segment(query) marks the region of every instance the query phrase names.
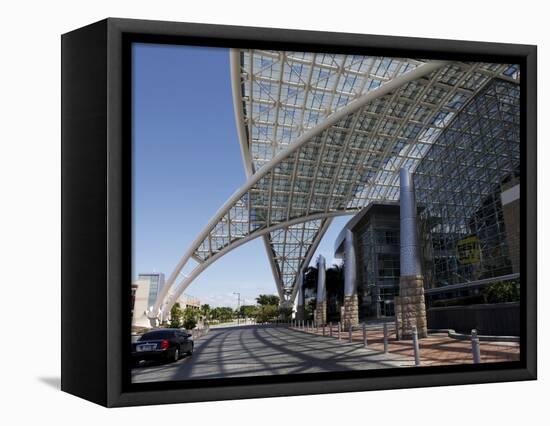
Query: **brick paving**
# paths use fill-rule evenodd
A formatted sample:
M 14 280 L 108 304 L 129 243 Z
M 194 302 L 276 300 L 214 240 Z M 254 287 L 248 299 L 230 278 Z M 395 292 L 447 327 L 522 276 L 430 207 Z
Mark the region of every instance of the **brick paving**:
M 419 339 L 420 356 L 421 364 L 425 366 L 463 364 L 473 363 L 471 345 L 471 341 L 451 338 L 445 333 L 432 333 L 427 338 Z M 519 343 L 511 342 L 492 342 L 480 341 L 481 363 L 487 363 L 513 361 L 519 361 Z M 388 325 L 388 353 L 409 357 L 414 357 L 412 340 L 395 341 L 395 329 L 393 325 Z M 369 349 L 377 351 L 384 351 L 382 326 L 367 326 L 367 340 Z M 352 333 L 352 342 L 362 342 L 364 338 L 360 327 Z M 349 331 L 342 331 L 341 336 L 342 345 L 349 342 Z M 322 335 L 322 328 L 317 329 L 310 329 L 301 330 L 313 334 Z M 332 326 L 333 339 L 337 339 L 337 326 Z M 328 325 L 324 330 L 328 338 L 330 331 Z

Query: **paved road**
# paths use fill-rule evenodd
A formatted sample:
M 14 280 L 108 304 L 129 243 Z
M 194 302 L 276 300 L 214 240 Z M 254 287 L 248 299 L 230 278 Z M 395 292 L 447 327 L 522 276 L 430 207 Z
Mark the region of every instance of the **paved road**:
M 411 366 L 415 363 L 407 356 L 388 354 L 362 348 L 360 343 L 350 343 L 339 342 L 337 338 L 323 337 L 284 327 L 251 325 L 247 326 L 211 329 L 207 335 L 195 342 L 195 351 L 193 356 L 188 356 L 175 363 L 141 365 L 132 370 L 133 383 L 161 381 L 235 377 L 341 371 Z

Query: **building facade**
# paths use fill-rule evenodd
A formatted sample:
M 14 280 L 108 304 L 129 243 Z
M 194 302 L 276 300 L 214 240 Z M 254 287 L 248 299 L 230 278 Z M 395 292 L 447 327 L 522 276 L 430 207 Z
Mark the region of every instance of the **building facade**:
M 399 205 L 395 203 L 378 203 L 370 205 L 354 217 L 345 227 L 353 232 L 356 249 L 356 270 L 358 305 L 359 318 L 380 318 L 394 315 L 394 297 L 399 293 L 400 260 Z M 336 243 L 336 257 L 343 257 L 345 269 L 344 247 L 345 230 L 343 230 Z
M 201 305 L 200 299 L 196 297 L 191 296 L 187 294 L 182 294 L 178 299 L 177 303 L 179 303 L 179 304 L 182 309 L 191 308 L 199 309 Z
M 154 305 L 158 296 L 162 289 L 164 285 L 165 281 L 165 277 L 163 273 L 140 273 L 138 276 L 138 280 L 145 280 L 149 282 L 149 289 L 147 306 L 149 307 Z
M 137 327 L 151 327 L 151 323 L 147 315 L 147 310 L 153 306 L 164 282 L 164 273 L 140 273 L 137 280 L 132 283 L 132 326 Z M 200 299 L 183 293 L 177 300 L 183 310 L 188 307 L 199 309 L 201 305 Z M 169 321 L 169 312 L 164 319 Z
M 490 284 L 503 281 L 519 283 L 520 201 L 519 184 L 520 180 L 519 89 L 517 84 L 494 79 L 455 116 L 421 159 L 413 173 L 417 213 L 416 225 L 418 230 L 422 272 L 427 306 L 447 300 L 473 297 L 480 294 Z M 373 202 L 350 220 L 338 238 L 335 247 L 336 255 L 344 258 L 344 269 L 355 263 L 355 278 L 357 282 L 358 310 L 359 318 L 378 318 L 394 315 L 394 298 L 399 295 L 400 257 L 400 205 Z M 353 239 L 354 263 L 346 258 L 345 245 L 348 236 Z
M 148 308 L 150 287 L 150 280 L 144 279 L 138 279 L 132 283 L 133 302 L 132 317 L 132 327 L 150 327 L 150 322 L 146 314 Z

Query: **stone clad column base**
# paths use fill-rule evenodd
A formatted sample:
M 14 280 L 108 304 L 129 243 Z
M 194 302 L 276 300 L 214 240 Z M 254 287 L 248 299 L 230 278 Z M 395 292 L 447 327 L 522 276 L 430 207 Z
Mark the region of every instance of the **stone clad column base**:
M 324 302 L 317 302 L 316 307 L 316 322 L 319 326 L 320 325 L 326 324 L 326 305 L 327 307 L 326 301 L 322 301 Z
M 344 296 L 344 305 L 342 310 L 343 312 L 342 318 L 342 322 L 346 330 L 350 325 L 353 326 L 357 325 L 359 323 L 358 312 L 358 298 L 357 294 L 350 296 Z
M 424 290 L 424 281 L 422 275 L 413 275 L 411 276 L 404 276 L 400 277 L 400 296 L 395 297 L 395 306 L 396 324 L 398 328 L 398 335 L 400 339 L 408 339 L 412 338 L 412 327 L 416 325 L 419 339 L 427 337 L 427 321 L 425 305 Z

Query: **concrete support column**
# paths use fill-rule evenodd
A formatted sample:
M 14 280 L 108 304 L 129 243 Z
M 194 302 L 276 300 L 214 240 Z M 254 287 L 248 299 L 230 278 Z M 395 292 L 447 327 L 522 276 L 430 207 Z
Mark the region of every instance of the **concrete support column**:
M 400 282 L 400 295 L 395 300 L 396 322 L 399 328 L 398 333 L 401 338 L 412 338 L 412 329 L 416 327 L 419 339 L 427 336 L 427 325 L 424 292 L 424 281 L 421 269 L 421 253 L 418 236 L 417 225 L 417 212 L 412 173 L 403 167 L 400 171 L 400 269 L 401 273 Z
M 359 321 L 358 318 L 358 303 L 357 290 L 356 267 L 356 256 L 353 232 L 347 228 L 344 244 L 344 305 L 342 311 L 343 314 L 341 320 L 346 329 L 350 326 L 357 325 Z
M 304 296 L 303 281 L 303 273 L 304 272 L 300 271 L 297 278 L 298 282 L 297 283 L 298 289 L 296 297 L 297 298 L 296 319 L 298 321 L 303 321 L 305 318 Z
M 316 309 L 316 315 L 315 320 L 318 325 L 322 325 L 326 323 L 326 262 L 324 257 L 321 254 L 318 258 L 317 265 L 318 273 L 317 278 L 317 286 Z

